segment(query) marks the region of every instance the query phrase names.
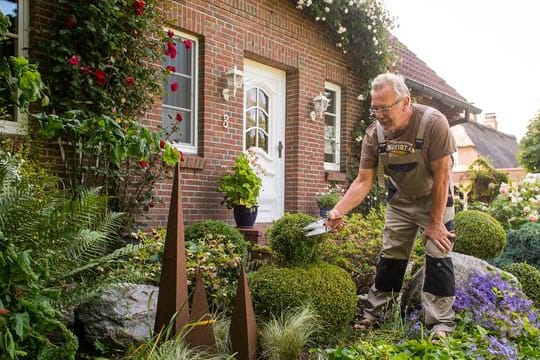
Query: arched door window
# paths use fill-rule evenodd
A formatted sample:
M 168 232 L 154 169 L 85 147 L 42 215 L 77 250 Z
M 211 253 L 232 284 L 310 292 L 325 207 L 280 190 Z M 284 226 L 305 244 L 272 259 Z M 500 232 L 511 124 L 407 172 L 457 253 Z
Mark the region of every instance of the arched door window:
M 262 149 L 268 154 L 269 120 L 269 96 L 262 88 L 254 87 L 247 90 L 246 103 L 246 110 L 245 141 L 244 148 L 257 147 Z

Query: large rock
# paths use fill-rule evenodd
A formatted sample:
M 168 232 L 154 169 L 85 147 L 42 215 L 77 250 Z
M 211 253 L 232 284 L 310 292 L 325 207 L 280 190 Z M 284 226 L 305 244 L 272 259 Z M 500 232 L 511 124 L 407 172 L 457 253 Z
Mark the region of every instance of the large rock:
M 512 275 L 496 267 L 481 259 L 471 256 L 453 252 L 451 255 L 454 267 L 454 271 L 456 284 L 456 289 L 463 288 L 469 283 L 471 274 L 476 273 L 497 272 L 503 274 L 507 278 L 516 283 L 518 283 L 517 279 Z M 421 303 L 421 293 L 424 277 L 423 266 L 412 278 L 404 290 L 401 299 L 401 308 L 414 307 Z
M 78 306 L 75 310 L 75 326 L 77 334 L 83 345 L 93 346 L 97 340 L 111 348 L 124 349 L 130 344 L 143 342 L 148 339 L 154 326 L 159 287 L 149 285 L 122 284 L 105 290 L 99 298 Z

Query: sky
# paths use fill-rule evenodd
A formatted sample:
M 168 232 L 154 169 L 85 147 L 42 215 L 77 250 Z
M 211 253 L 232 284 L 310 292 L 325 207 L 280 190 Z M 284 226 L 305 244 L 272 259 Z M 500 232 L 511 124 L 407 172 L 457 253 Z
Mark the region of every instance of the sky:
M 540 1 L 536 0 L 385 0 L 387 10 L 399 26 L 391 32 L 433 70 L 471 103 L 483 110 L 478 118 L 481 122 L 485 113 L 496 113 L 499 131 L 513 135 L 519 141 L 525 133 L 528 124 L 540 109 L 540 24 L 539 20 L 540 8 Z

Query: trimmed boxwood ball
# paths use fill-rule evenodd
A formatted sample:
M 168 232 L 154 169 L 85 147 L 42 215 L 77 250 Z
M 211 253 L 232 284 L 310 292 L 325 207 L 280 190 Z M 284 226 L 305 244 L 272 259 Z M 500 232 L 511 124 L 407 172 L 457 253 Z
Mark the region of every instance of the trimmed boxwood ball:
M 313 236 L 307 237 L 304 227 L 316 220 L 315 218 L 309 215 L 300 213 L 292 214 L 286 213 L 283 217 L 273 223 L 266 233 L 271 247 L 277 255 L 277 259 L 280 265 L 287 266 L 296 266 L 310 264 L 314 263 L 320 259 L 320 246 L 324 239 L 324 235 Z
M 522 263 L 513 263 L 509 265 L 504 267 L 504 270 L 516 276 L 520 283 L 522 287 L 523 292 L 535 303 L 537 307 L 540 306 L 540 270 L 529 264 L 521 262 Z
M 501 224 L 490 215 L 477 210 L 465 210 L 457 213 L 455 217 L 456 235 L 456 240 L 454 250 L 456 252 L 472 256 L 485 260 L 494 258 L 500 255 L 506 244 L 506 234 Z
M 285 309 L 303 306 L 309 303 L 317 313 L 324 328 L 324 334 L 328 338 L 338 335 L 348 328 L 354 316 L 357 302 L 355 285 L 351 276 L 344 270 L 336 266 L 322 262 L 308 267 L 285 267 L 265 266 L 250 275 L 250 280 L 249 284 L 253 300 L 255 312 L 261 318 L 267 320 L 282 313 Z
M 204 236 L 209 234 L 213 235 L 222 235 L 236 246 L 236 253 L 243 258 L 245 258 L 247 254 L 247 243 L 242 233 L 229 224 L 219 220 L 207 220 L 190 225 L 185 228 L 185 242 L 193 242 L 206 237 Z

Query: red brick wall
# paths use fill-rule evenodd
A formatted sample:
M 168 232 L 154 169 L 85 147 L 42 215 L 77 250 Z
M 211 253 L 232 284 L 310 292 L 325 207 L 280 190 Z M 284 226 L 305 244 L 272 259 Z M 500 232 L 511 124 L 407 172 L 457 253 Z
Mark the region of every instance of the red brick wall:
M 322 121 L 312 122 L 309 117 L 313 97 L 323 90 L 325 80 L 340 85 L 342 90 L 342 132 L 341 137 L 342 171 L 344 172 L 351 141 L 352 126 L 357 121 L 361 103 L 356 98 L 359 93 L 359 81 L 355 76 L 348 58 L 337 48 L 331 34 L 324 25 L 316 22 L 309 16 L 296 9 L 293 2 L 285 0 L 189 0 L 162 0 L 166 26 L 198 37 L 200 42 L 199 75 L 199 152 L 197 156 L 188 155 L 181 172 L 185 222 L 191 223 L 205 219 L 220 219 L 232 222 L 232 213 L 219 203 L 223 197 L 215 191 L 217 178 L 223 173 L 223 165 L 230 166 L 242 149 L 242 90 L 229 102 L 222 101 L 220 91 L 225 85 L 224 73 L 235 65 L 242 70 L 244 59 L 250 59 L 285 71 L 287 91 L 285 142 L 285 211 L 318 214 L 313 195 L 325 186 Z M 170 179 L 158 184 L 157 193 L 164 199 L 164 204 L 157 204 L 148 214 L 150 226 L 166 225 L 169 198 L 172 186 Z M 35 27 L 59 13 L 50 9 L 48 0 L 34 0 L 32 20 Z M 155 107 L 143 119 L 149 127 L 157 127 L 161 122 L 160 104 L 158 100 Z M 223 114 L 229 114 L 231 126 L 226 130 L 221 126 Z

